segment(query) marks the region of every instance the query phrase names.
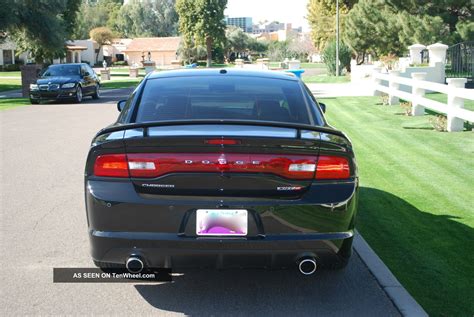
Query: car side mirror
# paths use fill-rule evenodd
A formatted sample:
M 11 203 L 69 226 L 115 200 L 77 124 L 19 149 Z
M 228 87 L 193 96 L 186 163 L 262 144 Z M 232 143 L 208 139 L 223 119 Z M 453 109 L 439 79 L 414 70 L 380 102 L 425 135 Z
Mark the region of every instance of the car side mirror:
M 121 112 L 125 106 L 125 105 L 127 101 L 128 100 L 120 100 L 117 104 L 117 108 L 119 112 Z
M 321 109 L 323 112 L 324 114 L 326 111 L 326 105 L 323 103 L 319 102 L 319 105 Z
M 90 73 L 86 71 L 84 74 L 84 76 L 90 76 Z

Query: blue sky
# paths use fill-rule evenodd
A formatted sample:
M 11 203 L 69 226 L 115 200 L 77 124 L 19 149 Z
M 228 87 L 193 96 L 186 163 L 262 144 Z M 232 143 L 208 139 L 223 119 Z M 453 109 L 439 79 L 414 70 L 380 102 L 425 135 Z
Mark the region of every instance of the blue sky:
M 271 21 L 276 20 L 280 22 L 292 23 L 294 27 L 302 26 L 304 31 L 309 31 L 307 20 L 304 18 L 306 15 L 306 7 L 309 0 L 228 0 L 227 8 L 225 14 L 231 17 L 249 16 L 253 18 L 253 22 L 255 23 L 261 20 L 267 20 Z

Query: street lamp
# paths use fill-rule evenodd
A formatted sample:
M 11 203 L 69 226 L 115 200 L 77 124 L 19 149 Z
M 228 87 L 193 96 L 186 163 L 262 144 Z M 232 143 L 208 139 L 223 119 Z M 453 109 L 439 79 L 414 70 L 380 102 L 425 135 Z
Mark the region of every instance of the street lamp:
M 336 0 L 336 76 L 339 76 L 339 0 Z

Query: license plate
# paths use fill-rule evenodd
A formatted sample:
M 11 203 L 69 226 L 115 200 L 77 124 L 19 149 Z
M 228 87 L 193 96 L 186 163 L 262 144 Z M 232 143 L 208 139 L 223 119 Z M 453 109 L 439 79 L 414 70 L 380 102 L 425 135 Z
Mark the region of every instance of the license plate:
M 248 224 L 247 210 L 210 209 L 198 209 L 196 212 L 196 234 L 200 236 L 247 236 Z

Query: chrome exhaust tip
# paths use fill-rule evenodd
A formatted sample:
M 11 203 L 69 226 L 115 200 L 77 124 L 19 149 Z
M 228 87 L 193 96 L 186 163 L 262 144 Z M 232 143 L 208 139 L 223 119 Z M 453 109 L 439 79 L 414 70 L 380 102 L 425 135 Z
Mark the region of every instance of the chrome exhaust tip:
M 317 268 L 317 266 L 316 259 L 313 257 L 304 257 L 298 261 L 298 268 L 301 274 L 306 275 L 311 275 L 316 272 Z
M 140 273 L 144 268 L 144 264 L 142 260 L 139 257 L 135 256 L 131 256 L 127 259 L 126 263 L 126 267 L 129 272 L 135 274 Z

